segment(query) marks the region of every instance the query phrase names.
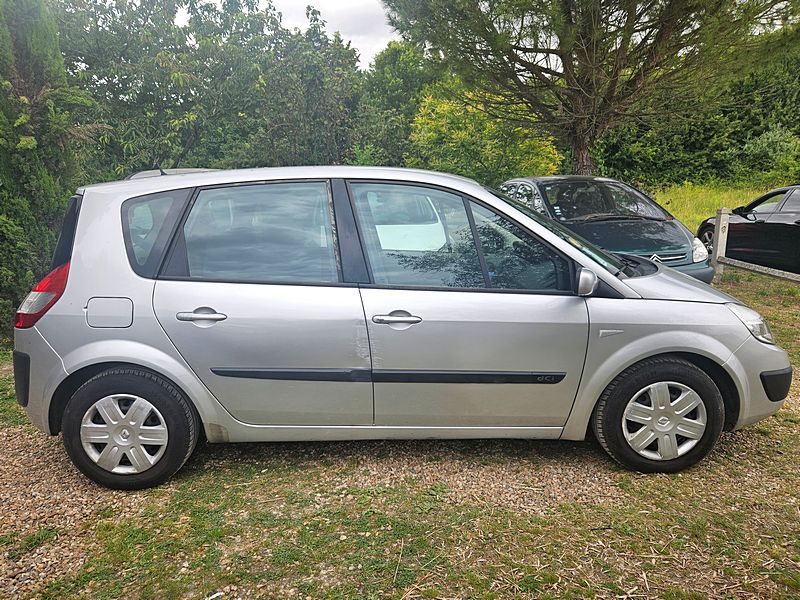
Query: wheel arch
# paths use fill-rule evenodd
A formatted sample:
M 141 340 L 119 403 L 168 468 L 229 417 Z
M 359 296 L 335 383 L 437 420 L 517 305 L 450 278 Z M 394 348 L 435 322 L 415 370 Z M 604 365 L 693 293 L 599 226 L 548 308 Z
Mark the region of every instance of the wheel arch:
M 61 430 L 61 426 L 65 409 L 70 399 L 78 389 L 88 381 L 100 373 L 116 368 L 132 368 L 150 373 L 166 381 L 176 389 L 180 391 L 198 418 L 198 422 L 202 423 L 202 419 L 192 398 L 181 385 L 171 378 L 149 367 L 136 363 L 124 361 L 108 361 L 88 365 L 81 368 L 68 375 L 57 387 L 52 396 L 49 408 L 48 417 L 49 433 L 56 436 Z M 201 425 L 200 429 L 201 435 L 204 429 Z
M 655 358 L 674 357 L 682 358 L 700 369 L 712 379 L 722 395 L 725 411 L 724 430 L 729 431 L 733 429 L 738 420 L 741 408 L 741 394 L 732 377 L 720 363 L 704 355 L 694 352 L 672 350 L 639 357 L 635 360 L 621 367 L 606 383 L 592 399 L 590 409 L 583 412 L 579 415 L 571 414 L 560 439 L 579 440 L 584 439 L 590 435 L 592 418 L 599 400 L 605 390 L 617 376 L 632 366 L 646 360 Z M 579 422 L 574 422 L 573 418 L 580 418 Z

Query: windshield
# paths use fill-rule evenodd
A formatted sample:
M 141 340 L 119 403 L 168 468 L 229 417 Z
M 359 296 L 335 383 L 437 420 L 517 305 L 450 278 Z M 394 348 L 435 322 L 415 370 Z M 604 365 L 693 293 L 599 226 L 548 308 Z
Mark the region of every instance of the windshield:
M 663 221 L 669 219 L 670 215 L 647 197 L 633 189 L 620 183 L 590 180 L 558 180 L 538 184 L 556 220 L 564 222 L 574 222 L 598 220 L 617 220 L 634 219 Z
M 498 198 L 515 208 L 586 255 L 612 273 L 616 275 L 625 270 L 625 264 L 614 256 L 574 233 L 558 223 L 541 215 L 524 204 L 512 199 L 505 195 L 490 188 L 485 188 Z

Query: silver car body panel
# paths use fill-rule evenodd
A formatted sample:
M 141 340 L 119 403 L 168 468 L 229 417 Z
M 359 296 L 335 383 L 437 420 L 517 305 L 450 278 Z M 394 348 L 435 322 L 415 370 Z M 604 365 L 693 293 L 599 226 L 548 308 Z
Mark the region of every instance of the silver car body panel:
M 26 410 L 36 427 L 51 433 L 48 416 L 54 393 L 69 375 L 98 364 L 125 363 L 147 368 L 175 382 L 195 405 L 211 442 L 407 438 L 470 438 L 493 437 L 583 439 L 594 405 L 605 387 L 622 369 L 650 355 L 685 351 L 710 358 L 731 376 L 742 399 L 737 428 L 776 412 L 783 403 L 767 401 L 758 373 L 789 366 L 785 351 L 756 341 L 725 305 L 731 298 L 662 267 L 653 276 L 625 279 L 614 276 L 578 250 L 469 179 L 415 170 L 351 167 L 304 167 L 197 173 L 102 184 L 84 188 L 68 281 L 63 296 L 33 328 L 15 330 L 15 348 L 31 356 L 30 394 Z M 164 190 L 246 182 L 326 178 L 381 179 L 439 186 L 466 194 L 508 215 L 582 266 L 592 269 L 619 298 L 477 292 L 387 290 L 366 286 L 286 286 L 191 283 L 199 287 L 187 294 L 177 282 L 149 280 L 136 275 L 130 267 L 123 240 L 119 206 L 125 199 Z M 432 383 L 269 381 L 218 377 L 209 371 L 219 359 L 210 352 L 219 343 L 228 366 L 284 369 L 309 368 L 344 370 L 500 370 L 514 372 L 564 372 L 560 383 L 466 384 Z M 176 313 L 204 306 L 225 313 L 229 318 L 205 328 L 173 320 Z M 423 321 L 402 331 L 366 319 L 397 309 L 420 312 Z M 92 298 L 119 299 L 103 305 L 102 318 L 88 324 L 86 311 Z M 256 414 L 267 396 L 279 405 L 276 418 Z M 234 340 L 225 334 L 233 330 L 242 334 Z M 315 343 L 292 344 L 315 337 Z M 296 406 L 289 415 L 290 395 Z
M 374 382 L 375 422 L 380 425 L 441 426 L 487 425 L 502 426 L 563 426 L 571 409 L 582 373 L 588 328 L 588 317 L 584 298 L 570 295 L 514 294 L 483 292 L 379 289 L 362 289 L 372 351 L 373 368 L 377 371 L 404 371 L 407 379 L 433 372 L 447 373 L 454 382 Z M 526 383 L 459 383 L 459 373 L 493 373 L 500 381 L 504 372 L 511 380 L 518 374 L 539 374 Z M 400 326 L 373 323 L 372 317 L 402 310 L 423 319 L 419 324 Z

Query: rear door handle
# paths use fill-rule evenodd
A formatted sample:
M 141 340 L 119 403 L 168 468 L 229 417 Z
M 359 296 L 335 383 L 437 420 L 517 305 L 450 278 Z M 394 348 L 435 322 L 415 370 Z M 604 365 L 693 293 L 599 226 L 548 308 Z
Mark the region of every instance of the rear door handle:
M 390 315 L 376 315 L 372 317 L 372 321 L 377 324 L 416 324 L 421 322 L 422 318 L 418 316 L 408 315 Z
M 178 321 L 221 321 L 227 319 L 227 315 L 213 311 L 213 309 L 203 307 L 191 312 L 180 312 L 175 315 Z

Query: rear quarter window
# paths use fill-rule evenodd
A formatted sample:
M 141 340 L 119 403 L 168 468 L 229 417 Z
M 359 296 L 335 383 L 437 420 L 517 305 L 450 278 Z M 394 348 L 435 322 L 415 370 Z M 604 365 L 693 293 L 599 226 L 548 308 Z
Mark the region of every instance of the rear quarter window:
M 122 203 L 122 226 L 126 250 L 131 267 L 138 275 L 149 278 L 155 278 L 172 232 L 192 189 L 181 189 L 147 195 L 129 199 Z

